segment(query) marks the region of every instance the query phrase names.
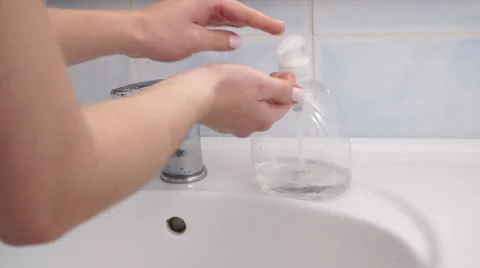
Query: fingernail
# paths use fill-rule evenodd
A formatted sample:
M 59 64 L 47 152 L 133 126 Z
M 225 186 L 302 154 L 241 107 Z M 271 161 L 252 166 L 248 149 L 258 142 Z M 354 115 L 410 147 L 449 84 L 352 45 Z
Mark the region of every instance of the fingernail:
M 292 101 L 297 103 L 302 102 L 305 98 L 306 95 L 305 90 L 304 90 L 300 88 L 293 88 L 292 95 Z
M 229 37 L 229 46 L 233 49 L 235 49 L 241 46 L 243 42 L 241 38 L 240 37 L 236 35 L 233 35 Z

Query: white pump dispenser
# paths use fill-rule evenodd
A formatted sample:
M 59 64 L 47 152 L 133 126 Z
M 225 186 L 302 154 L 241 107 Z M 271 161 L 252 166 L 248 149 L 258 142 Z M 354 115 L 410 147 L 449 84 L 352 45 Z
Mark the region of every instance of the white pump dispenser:
M 306 50 L 307 41 L 304 37 L 296 35 L 288 35 L 279 47 L 277 51 L 279 58 L 279 72 L 289 72 L 293 73 L 296 77 L 297 81 L 303 81 L 308 80 L 313 78 L 312 70 L 310 62 L 310 59 Z

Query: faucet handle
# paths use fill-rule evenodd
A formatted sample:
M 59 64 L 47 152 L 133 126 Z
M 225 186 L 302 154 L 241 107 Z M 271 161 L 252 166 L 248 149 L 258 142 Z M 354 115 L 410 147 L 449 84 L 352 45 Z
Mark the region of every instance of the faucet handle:
M 155 79 L 157 80 L 153 80 L 136 83 L 131 84 L 117 88 L 111 91 L 111 96 L 115 98 L 121 98 L 130 96 L 135 94 L 141 92 L 144 88 L 149 87 L 159 82 L 163 81 L 163 79 Z

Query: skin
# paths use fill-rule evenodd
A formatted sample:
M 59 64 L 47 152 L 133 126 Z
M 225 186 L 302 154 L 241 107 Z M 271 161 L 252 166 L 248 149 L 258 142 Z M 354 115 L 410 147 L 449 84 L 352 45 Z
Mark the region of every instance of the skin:
M 204 26 L 217 26 L 250 27 L 257 28 L 274 35 L 282 34 L 285 27 L 283 23 L 248 7 L 234 0 L 172 0 L 167 0 L 134 12 L 128 11 L 72 10 L 49 9 L 49 15 L 54 27 L 68 64 L 78 63 L 102 56 L 116 54 L 123 54 L 131 57 L 148 58 L 159 61 L 176 61 L 186 58 L 194 53 L 211 50 L 218 51 L 229 51 L 236 48 L 229 45 L 230 37 L 238 37 L 234 32 L 219 30 L 209 30 Z
M 107 55 L 119 54 L 162 61 L 173 61 L 183 59 L 194 53 L 207 50 L 229 51 L 233 49 L 231 40 L 238 37 L 232 32 L 206 30 L 203 26 L 218 25 L 252 26 L 276 35 L 284 31 L 283 24 L 233 0 L 167 0 L 138 11 L 82 11 L 47 9 L 42 0 L 0 0 L 0 240 L 11 245 L 28 245 L 54 241 L 80 224 L 139 190 L 166 162 L 193 124 L 200 122 L 216 130 L 245 137 L 256 131 L 266 130 L 287 112 L 291 105 L 295 81 L 291 75 L 275 73 L 269 76 L 245 66 L 232 64 L 207 66 L 176 75 L 130 98 L 114 100 L 85 107 L 79 107 L 67 74 L 66 66 Z

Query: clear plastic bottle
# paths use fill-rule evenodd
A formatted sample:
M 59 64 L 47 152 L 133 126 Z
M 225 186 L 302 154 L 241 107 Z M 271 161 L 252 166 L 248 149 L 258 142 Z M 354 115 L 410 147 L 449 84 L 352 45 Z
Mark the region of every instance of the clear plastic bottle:
M 344 193 L 350 184 L 351 176 L 351 156 L 350 139 L 347 134 L 346 124 L 339 114 L 339 108 L 337 102 L 325 84 L 314 79 L 309 57 L 305 48 L 307 43 L 304 37 L 298 36 L 287 36 L 278 49 L 279 57 L 279 72 L 292 72 L 296 76 L 298 84 L 306 91 L 307 95 L 304 102 L 296 104 L 283 118 L 274 124 L 270 130 L 253 135 L 251 139 L 252 155 L 255 164 L 256 180 L 261 189 L 269 194 L 285 196 L 301 199 L 329 199 Z

